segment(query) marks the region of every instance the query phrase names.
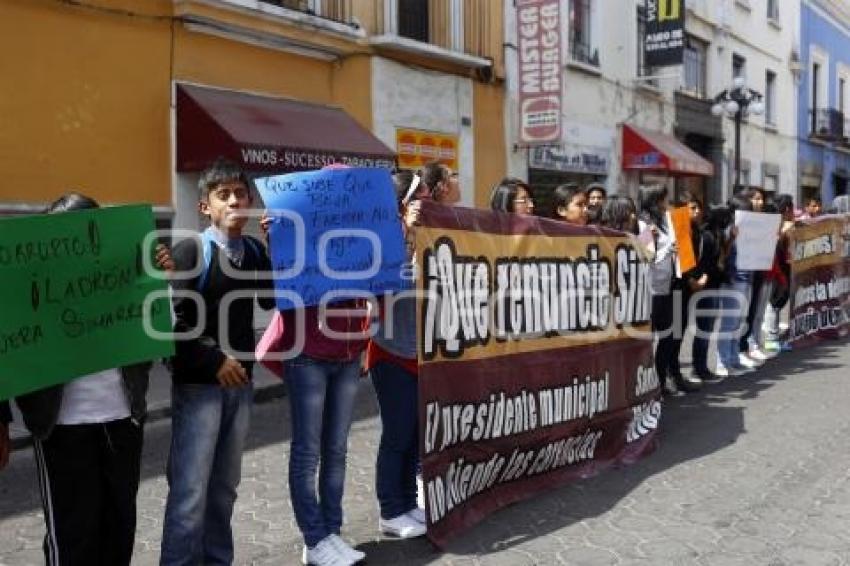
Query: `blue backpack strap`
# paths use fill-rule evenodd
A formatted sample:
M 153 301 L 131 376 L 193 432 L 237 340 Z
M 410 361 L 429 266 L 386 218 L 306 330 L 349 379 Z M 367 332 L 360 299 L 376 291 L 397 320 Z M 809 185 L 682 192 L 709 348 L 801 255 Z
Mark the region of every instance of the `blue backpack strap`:
M 205 288 L 209 277 L 209 269 L 212 261 L 213 247 L 217 245 L 209 228 L 201 233 L 201 244 L 203 252 L 203 260 L 202 269 L 198 279 L 196 290 L 200 292 Z M 253 238 L 248 236 L 243 236 L 242 239 L 247 252 L 248 249 L 257 263 L 263 257 L 264 253 L 259 242 Z
M 206 286 L 209 275 L 209 270 L 212 259 L 213 248 L 216 244 L 210 231 L 210 229 L 205 229 L 201 235 L 201 246 L 203 257 L 202 269 L 197 282 L 196 290 L 202 292 Z

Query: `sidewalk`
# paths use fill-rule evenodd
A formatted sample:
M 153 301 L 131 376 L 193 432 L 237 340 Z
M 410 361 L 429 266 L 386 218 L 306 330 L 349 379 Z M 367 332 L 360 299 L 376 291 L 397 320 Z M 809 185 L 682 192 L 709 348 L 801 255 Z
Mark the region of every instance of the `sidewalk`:
M 171 379 L 168 370 L 158 361 L 153 367 L 150 377 L 150 384 L 147 396 L 148 408 L 148 423 L 170 417 L 171 413 L 170 393 Z M 254 368 L 255 404 L 283 396 L 285 392 L 285 387 L 282 381 L 257 363 Z M 29 446 L 31 441 L 30 435 L 24 426 L 20 413 L 12 403 L 14 420 L 10 425 L 10 433 L 13 449 L 19 449 Z

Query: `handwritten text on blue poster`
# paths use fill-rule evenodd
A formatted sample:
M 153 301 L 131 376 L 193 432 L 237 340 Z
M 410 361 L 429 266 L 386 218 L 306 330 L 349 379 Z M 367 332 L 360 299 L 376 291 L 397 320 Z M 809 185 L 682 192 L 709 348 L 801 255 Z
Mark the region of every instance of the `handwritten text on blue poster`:
M 304 306 L 316 305 L 332 296 L 338 300 L 357 296 L 356 291 L 379 294 L 385 291 L 401 290 L 403 285 L 401 274 L 405 258 L 405 247 L 390 173 L 383 169 L 345 168 L 296 173 L 257 179 L 255 183 L 273 220 L 269 231 L 276 290 L 286 292 L 277 297 L 278 308 L 285 310 L 298 306 L 287 293 L 297 294 Z

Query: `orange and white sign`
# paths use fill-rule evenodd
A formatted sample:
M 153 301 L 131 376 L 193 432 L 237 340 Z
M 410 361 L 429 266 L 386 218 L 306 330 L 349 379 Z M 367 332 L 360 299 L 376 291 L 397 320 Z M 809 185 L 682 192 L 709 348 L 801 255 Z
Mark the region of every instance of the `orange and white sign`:
M 458 150 L 458 136 L 444 133 L 402 128 L 396 128 L 396 142 L 399 168 L 415 169 L 435 160 L 444 164 L 453 170 L 457 170 Z

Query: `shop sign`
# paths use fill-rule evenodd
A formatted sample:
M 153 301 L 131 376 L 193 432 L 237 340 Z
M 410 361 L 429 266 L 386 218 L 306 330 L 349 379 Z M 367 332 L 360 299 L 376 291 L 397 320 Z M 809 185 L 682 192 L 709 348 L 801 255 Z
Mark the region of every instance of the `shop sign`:
M 539 144 L 557 141 L 561 138 L 562 88 L 561 25 L 560 0 L 517 0 L 517 18 L 519 65 L 519 81 L 520 143 Z
M 590 147 L 569 144 L 557 146 L 542 146 L 531 148 L 529 163 L 530 168 L 600 175 L 607 175 L 611 157 L 609 149 Z
M 685 17 L 685 0 L 646 0 L 646 30 L 644 45 L 645 62 L 648 67 L 659 67 L 677 65 L 681 65 L 683 61 Z
M 454 170 L 458 169 L 458 135 L 444 133 L 405 128 L 396 128 L 396 145 L 399 167 L 409 169 L 416 169 L 431 161 L 439 161 Z

